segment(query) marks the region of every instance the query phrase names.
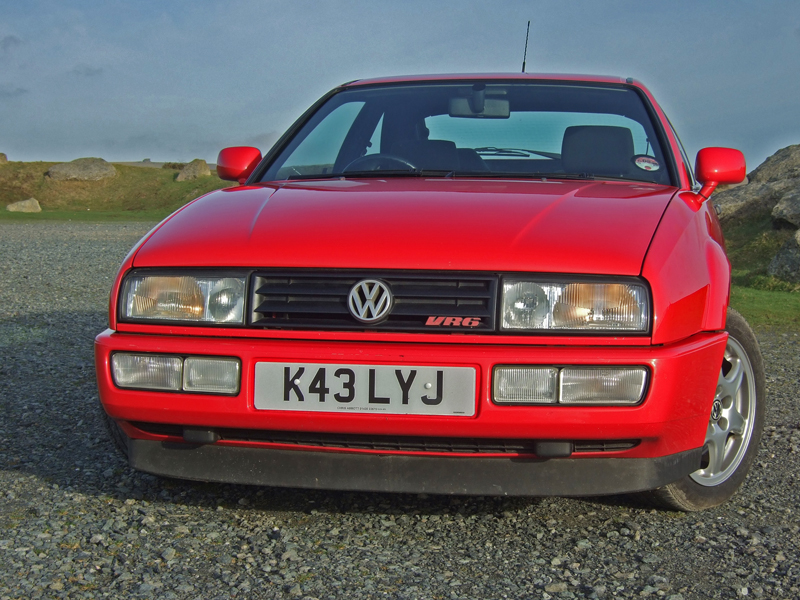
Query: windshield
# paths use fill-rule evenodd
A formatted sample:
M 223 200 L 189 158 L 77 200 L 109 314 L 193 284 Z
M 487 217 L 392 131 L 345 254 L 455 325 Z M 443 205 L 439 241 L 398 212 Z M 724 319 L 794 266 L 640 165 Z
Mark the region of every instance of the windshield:
M 487 81 L 425 84 L 401 84 L 348 88 L 332 96 L 299 130 L 272 161 L 261 181 L 342 177 L 429 176 L 520 177 L 544 177 L 574 179 L 620 179 L 670 184 L 669 169 L 646 107 L 637 91 L 621 85 Z

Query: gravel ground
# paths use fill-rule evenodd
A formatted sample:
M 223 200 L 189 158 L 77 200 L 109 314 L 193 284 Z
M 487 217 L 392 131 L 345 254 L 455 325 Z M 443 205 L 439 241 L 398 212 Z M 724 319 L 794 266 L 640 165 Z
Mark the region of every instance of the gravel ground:
M 800 598 L 800 512 L 797 476 L 800 459 L 800 417 L 796 393 L 800 372 L 800 339 L 795 334 L 760 334 L 766 360 L 769 400 L 767 428 L 756 466 L 741 492 L 726 506 L 694 515 L 652 510 L 630 497 L 575 499 L 506 499 L 316 492 L 183 482 L 133 472 L 114 451 L 99 420 L 92 359 L 92 337 L 106 325 L 106 296 L 119 262 L 148 224 L 0 223 L 0 599 L 15 598 L 398 598 L 402 599 L 589 598 Z

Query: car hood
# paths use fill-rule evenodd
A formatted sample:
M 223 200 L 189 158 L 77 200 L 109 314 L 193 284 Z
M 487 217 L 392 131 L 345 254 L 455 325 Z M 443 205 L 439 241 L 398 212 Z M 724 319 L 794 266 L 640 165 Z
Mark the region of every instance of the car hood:
M 167 219 L 140 248 L 135 257 L 134 267 L 258 267 L 512 271 L 639 275 L 650 240 L 675 188 L 642 183 L 515 180 L 389 178 L 358 180 L 328 180 L 277 185 L 242 186 L 214 192 L 196 200 Z

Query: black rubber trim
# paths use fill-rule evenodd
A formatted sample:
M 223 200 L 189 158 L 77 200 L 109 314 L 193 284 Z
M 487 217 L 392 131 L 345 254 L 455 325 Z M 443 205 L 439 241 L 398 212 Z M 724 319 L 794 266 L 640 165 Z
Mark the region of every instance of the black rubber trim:
M 285 487 L 380 492 L 455 494 L 504 496 L 587 496 L 633 492 L 654 489 L 675 481 L 698 469 L 702 452 L 700 448 L 669 456 L 656 458 L 588 458 L 584 459 L 562 458 L 548 459 L 445 457 L 420 457 L 342 452 L 316 452 L 208 445 L 198 445 L 131 439 L 128 444 L 131 467 L 157 475 L 194 480 Z
M 427 452 L 461 454 L 497 454 L 534 455 L 541 458 L 563 457 L 575 453 L 621 452 L 632 449 L 640 443 L 638 439 L 616 440 L 540 440 L 505 438 L 480 438 L 346 434 L 199 427 L 145 422 L 129 422 L 136 428 L 150 434 L 175 437 L 191 443 L 214 443 L 218 440 L 252 443 L 260 443 L 301 446 L 308 448 L 329 449 L 405 452 L 414 453 Z M 193 432 L 189 436 L 207 436 L 203 437 L 187 437 L 187 431 Z

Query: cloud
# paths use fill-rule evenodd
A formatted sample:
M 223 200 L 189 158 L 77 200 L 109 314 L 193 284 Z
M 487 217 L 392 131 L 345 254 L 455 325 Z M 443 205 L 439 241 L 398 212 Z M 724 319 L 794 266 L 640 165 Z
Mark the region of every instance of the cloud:
M 18 97 L 28 93 L 28 90 L 24 88 L 14 86 L 10 84 L 0 84 L 0 99 L 6 99 Z
M 80 77 L 85 77 L 90 78 L 99 76 L 103 73 L 103 69 L 99 67 L 94 67 L 87 64 L 83 63 L 76 66 L 72 69 L 72 73 Z
M 14 35 L 8 35 L 0 39 L 0 51 L 5 54 L 9 53 L 14 47 L 18 46 L 23 42 L 20 38 Z

